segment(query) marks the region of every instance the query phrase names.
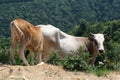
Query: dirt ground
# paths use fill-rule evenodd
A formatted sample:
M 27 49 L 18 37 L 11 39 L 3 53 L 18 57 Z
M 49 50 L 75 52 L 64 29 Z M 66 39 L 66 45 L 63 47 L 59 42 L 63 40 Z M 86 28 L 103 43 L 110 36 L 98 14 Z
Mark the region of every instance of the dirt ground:
M 15 66 L 11 65 L 2 65 L 1 63 L 0 68 L 0 80 L 120 80 L 120 72 L 114 72 L 107 75 L 106 76 L 98 77 L 94 75 L 86 73 L 80 72 L 65 71 L 61 66 L 56 66 L 48 64 L 39 65 L 31 66 L 21 66 L 15 65 L 17 66 L 13 65 Z

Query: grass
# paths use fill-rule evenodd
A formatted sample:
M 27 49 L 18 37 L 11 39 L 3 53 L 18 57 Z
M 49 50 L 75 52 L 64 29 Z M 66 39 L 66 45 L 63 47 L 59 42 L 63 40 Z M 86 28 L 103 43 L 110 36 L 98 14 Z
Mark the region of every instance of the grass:
M 106 68 L 98 68 L 94 66 L 95 67 L 91 67 L 86 71 L 85 72 L 92 74 L 94 74 L 99 77 L 101 76 L 105 76 L 109 74 L 109 73 L 113 71 L 114 70 L 110 70 Z

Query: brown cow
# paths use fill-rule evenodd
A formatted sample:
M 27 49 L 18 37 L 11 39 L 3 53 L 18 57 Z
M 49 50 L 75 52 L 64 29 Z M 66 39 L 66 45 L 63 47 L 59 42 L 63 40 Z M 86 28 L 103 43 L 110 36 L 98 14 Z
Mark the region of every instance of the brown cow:
M 31 55 L 32 64 L 34 65 L 34 61 L 33 63 L 34 57 L 34 53 L 32 52 L 37 52 L 37 62 L 40 63 L 41 61 L 42 54 L 43 48 L 43 37 L 41 31 L 41 29 L 37 27 L 36 27 L 30 23 L 24 20 L 20 19 L 16 19 L 14 20 L 10 23 L 11 33 L 11 41 L 10 56 L 12 60 L 14 64 L 15 63 L 14 56 L 14 51 L 17 44 L 18 44 L 18 53 L 20 58 L 24 63 L 24 64 L 28 66 L 29 64 L 26 59 L 24 55 L 24 50 L 26 49 L 30 51 Z

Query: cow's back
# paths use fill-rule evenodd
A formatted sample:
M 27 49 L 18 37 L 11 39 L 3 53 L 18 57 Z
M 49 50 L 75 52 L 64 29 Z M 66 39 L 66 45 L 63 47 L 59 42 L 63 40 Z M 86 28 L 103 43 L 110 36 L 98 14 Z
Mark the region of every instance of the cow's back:
M 24 36 L 24 37 L 31 37 L 32 36 L 31 27 L 33 27 L 33 25 L 30 23 L 24 20 L 21 19 L 15 19 L 14 21 L 12 21 L 13 25 L 12 27 L 13 27 L 13 29 L 15 29 L 15 30 L 18 36 L 20 36 L 22 34 L 22 36 Z M 30 27 L 30 26 L 32 26 Z M 20 34 L 19 33 L 20 33 Z
M 56 44 L 58 40 L 56 39 L 58 39 L 58 35 L 59 29 L 51 25 L 38 25 L 36 26 L 40 28 L 42 33 L 44 37 L 44 41 L 46 45 L 52 46 L 58 45 Z M 48 46 L 46 46 L 46 47 L 47 47 Z
M 15 19 L 13 22 L 18 29 L 19 27 L 19 29 L 22 33 L 22 38 L 20 37 L 18 38 L 23 39 L 21 40 L 27 42 L 27 48 L 32 51 L 37 51 L 38 49 L 41 45 L 42 42 L 43 44 L 43 38 L 42 34 L 41 29 L 36 27 L 30 23 L 24 20 L 20 19 Z M 20 36 L 20 34 L 18 34 L 16 35 Z

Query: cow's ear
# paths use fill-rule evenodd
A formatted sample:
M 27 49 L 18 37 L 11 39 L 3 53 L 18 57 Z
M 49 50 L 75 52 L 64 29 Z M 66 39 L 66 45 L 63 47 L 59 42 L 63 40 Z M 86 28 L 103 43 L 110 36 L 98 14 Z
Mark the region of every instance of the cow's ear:
M 90 41 L 94 41 L 94 34 L 90 32 L 88 40 L 89 39 Z
M 90 34 L 91 36 L 95 36 L 94 35 L 91 31 Z
M 87 38 L 91 41 L 95 40 L 94 39 L 94 34 L 90 32 L 89 38 Z
M 110 39 L 108 35 L 106 34 L 104 34 L 105 41 L 109 41 Z
M 93 36 L 89 36 L 88 38 L 90 41 L 94 41 L 94 37 Z

